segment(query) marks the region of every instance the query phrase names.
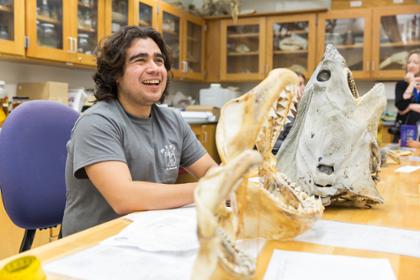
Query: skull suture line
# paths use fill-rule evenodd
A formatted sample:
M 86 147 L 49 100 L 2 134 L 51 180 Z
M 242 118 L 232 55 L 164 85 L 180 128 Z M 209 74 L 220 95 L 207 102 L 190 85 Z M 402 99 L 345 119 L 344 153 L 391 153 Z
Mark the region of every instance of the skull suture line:
M 385 107 L 386 101 L 383 84 L 377 84 L 367 93 L 360 98 L 350 71 L 347 67 L 344 59 L 332 45 L 328 45 L 323 58 L 305 88 L 304 96 L 300 102 L 296 120 L 290 132 L 277 155 L 277 168 L 291 179 L 301 185 L 308 194 L 315 195 L 322 198 L 324 205 L 334 204 L 339 205 L 361 207 L 368 207 L 384 202 L 375 186 L 380 166 L 380 155 L 376 137 L 379 118 Z

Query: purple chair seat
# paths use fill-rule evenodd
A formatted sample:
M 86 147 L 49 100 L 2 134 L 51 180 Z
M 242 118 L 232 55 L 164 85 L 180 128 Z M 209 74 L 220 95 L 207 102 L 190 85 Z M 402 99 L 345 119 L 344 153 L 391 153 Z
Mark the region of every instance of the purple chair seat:
M 67 153 L 66 144 L 70 138 L 71 130 L 79 114 L 71 108 L 56 102 L 39 100 L 26 102 L 16 108 L 7 118 L 0 133 L 0 187 L 5 208 L 7 213 L 14 224 L 25 229 L 25 235 L 21 245 L 20 252 L 30 249 L 36 229 L 42 229 L 56 226 L 61 223 L 65 204 L 65 165 Z

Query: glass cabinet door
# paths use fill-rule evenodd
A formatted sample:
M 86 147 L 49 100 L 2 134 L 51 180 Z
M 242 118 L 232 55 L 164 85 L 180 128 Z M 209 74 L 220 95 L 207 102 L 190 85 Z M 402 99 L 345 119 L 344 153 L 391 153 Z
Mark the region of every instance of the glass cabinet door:
M 309 77 L 314 70 L 315 56 L 315 14 L 303 16 L 299 15 L 283 17 L 272 17 L 268 19 L 267 28 L 268 45 L 267 52 L 268 70 L 275 68 L 290 68 L 303 74 Z
M 374 29 L 373 56 L 373 66 L 374 76 L 378 78 L 397 79 L 403 79 L 405 66 L 408 53 L 412 50 L 420 48 L 420 5 L 416 6 L 402 6 L 391 9 L 384 9 L 382 8 L 374 10 L 373 25 Z
M 204 67 L 203 63 L 204 57 L 204 21 L 200 19 L 187 19 L 186 24 L 186 39 L 184 61 L 185 61 L 183 71 L 186 72 L 185 76 L 190 78 L 197 79 L 204 79 Z
M 0 0 L 0 53 L 10 54 L 17 55 L 24 55 L 24 24 L 22 19 L 24 18 L 24 0 Z
M 14 4 L 12 0 L 0 0 L 0 39 L 3 40 L 14 41 L 14 10 L 13 8 Z
M 155 4 L 155 2 L 150 0 L 140 0 L 139 2 L 138 0 L 137 11 L 137 17 L 138 15 L 137 21 L 139 26 L 152 27 L 156 27 L 157 23 Z
M 57 0 L 32 0 L 26 2 L 28 14 L 26 14 L 27 28 L 27 32 L 29 39 L 29 43 L 27 51 L 27 55 L 30 57 L 43 58 L 58 61 L 73 62 L 77 42 L 71 32 L 71 9 L 72 11 L 71 1 Z
M 103 6 L 99 3 L 102 1 L 96 0 L 77 0 L 77 35 L 75 35 L 75 39 L 77 36 L 77 63 L 92 65 L 96 65 L 95 50 L 99 40 L 102 35 L 100 31 L 102 27 L 98 27 L 99 18 L 99 14 L 101 13 Z
M 78 23 L 77 28 L 78 32 L 77 39 L 77 52 L 89 55 L 93 55 L 97 44 L 98 38 L 97 26 L 98 20 L 98 5 L 97 0 L 78 0 Z
M 111 7 L 112 11 L 111 16 L 111 32 L 114 33 L 120 30 L 122 27 L 127 26 L 129 21 L 128 18 L 129 5 L 128 0 L 112 0 L 112 4 Z
M 42 47 L 46 47 L 56 49 L 64 49 L 63 44 L 63 4 L 61 0 L 36 0 L 37 19 L 36 23 L 37 35 L 37 44 Z
M 264 18 L 251 18 L 249 19 L 239 19 L 237 23 L 235 23 L 231 20 L 223 20 L 222 23 L 221 58 L 221 80 L 247 80 L 251 79 L 256 80 L 264 78 L 264 53 L 265 39 Z
M 318 37 L 318 63 L 321 59 L 324 51 L 327 44 L 333 44 L 344 58 L 354 77 L 359 79 L 366 78 L 370 78 L 370 56 L 371 36 L 370 9 L 359 9 L 357 10 L 348 10 L 332 11 L 327 13 L 321 14 L 319 18 Z
M 162 13 L 162 34 L 164 39 L 168 46 L 172 56 L 172 64 L 173 70 L 180 70 L 180 63 L 181 59 L 180 52 L 181 32 L 180 17 L 164 11 Z

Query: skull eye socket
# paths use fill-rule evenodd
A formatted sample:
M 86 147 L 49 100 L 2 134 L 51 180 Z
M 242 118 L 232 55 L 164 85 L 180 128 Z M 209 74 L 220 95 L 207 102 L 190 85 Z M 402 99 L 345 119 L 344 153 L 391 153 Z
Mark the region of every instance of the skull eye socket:
M 317 80 L 321 82 L 328 81 L 331 76 L 331 72 L 328 70 L 322 70 L 318 73 L 317 78 Z

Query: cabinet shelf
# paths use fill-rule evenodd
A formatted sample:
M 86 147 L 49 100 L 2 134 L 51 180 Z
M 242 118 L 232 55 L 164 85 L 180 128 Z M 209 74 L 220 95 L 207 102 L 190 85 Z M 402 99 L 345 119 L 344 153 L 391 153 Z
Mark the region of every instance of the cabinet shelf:
M 95 33 L 96 31 L 95 29 L 87 27 L 79 26 L 78 27 L 78 31 L 80 31 L 90 33 Z
M 88 9 L 92 9 L 97 8 L 93 5 L 87 5 L 83 3 L 79 2 L 78 1 L 78 6 L 84 8 Z
M 274 53 L 272 54 L 277 55 L 292 55 L 306 53 L 309 51 L 307 50 L 295 50 L 291 51 L 281 50 L 276 50 L 272 52 Z
M 226 37 L 234 39 L 239 38 L 257 38 L 259 37 L 259 33 L 243 33 L 239 34 L 230 34 Z
M 289 35 L 294 34 L 307 34 L 309 33 L 305 30 L 289 30 L 286 32 L 285 33 Z M 273 35 L 277 37 L 282 37 L 280 36 L 284 37 L 285 34 L 281 34 L 281 32 L 274 32 Z
M 3 12 L 12 13 L 12 8 L 9 7 L 4 5 L 0 5 L 0 12 Z
M 400 42 L 384 43 L 380 44 L 380 47 L 400 47 L 415 46 L 419 46 L 420 44 L 420 40 L 416 40 L 414 41 L 410 41 L 403 43 L 405 42 Z
M 38 15 L 37 18 L 37 20 L 48 23 L 59 25 L 61 25 L 61 22 L 56 19 L 44 16 Z
M 361 43 L 356 43 L 358 44 L 342 45 L 336 45 L 334 46 L 338 49 L 355 49 L 362 48 L 365 46 Z
M 197 38 L 191 37 L 187 37 L 187 40 L 193 42 L 200 42 L 201 40 Z
M 252 51 L 248 52 L 230 52 L 229 51 L 228 56 L 255 56 L 259 55 L 259 52 L 255 51 Z
M 140 19 L 138 23 L 139 26 L 143 26 L 147 27 L 151 26 L 151 24 L 145 21 Z
M 163 29 L 163 33 L 165 33 L 165 35 L 171 35 L 169 36 L 179 37 L 179 33 L 176 32 L 171 30 L 167 30 Z

